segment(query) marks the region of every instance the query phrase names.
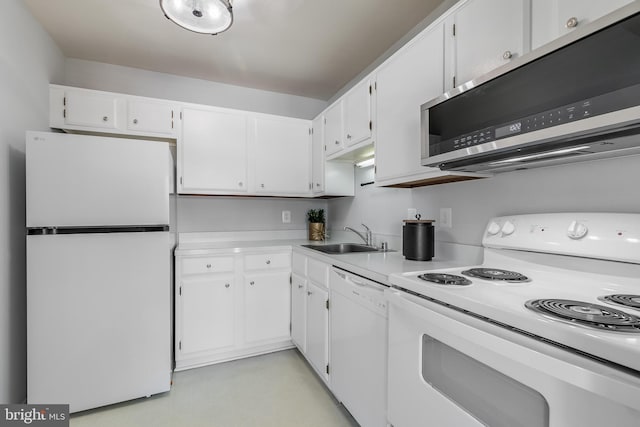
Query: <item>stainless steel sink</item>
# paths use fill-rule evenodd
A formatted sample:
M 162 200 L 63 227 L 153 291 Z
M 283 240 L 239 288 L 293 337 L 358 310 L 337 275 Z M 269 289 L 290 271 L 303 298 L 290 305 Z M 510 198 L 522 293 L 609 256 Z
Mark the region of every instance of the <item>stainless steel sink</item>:
M 360 252 L 376 252 L 380 250 L 374 247 L 361 244 L 351 243 L 341 243 L 339 244 L 317 245 L 301 245 L 304 247 L 319 251 L 324 253 L 331 254 L 342 254 Z

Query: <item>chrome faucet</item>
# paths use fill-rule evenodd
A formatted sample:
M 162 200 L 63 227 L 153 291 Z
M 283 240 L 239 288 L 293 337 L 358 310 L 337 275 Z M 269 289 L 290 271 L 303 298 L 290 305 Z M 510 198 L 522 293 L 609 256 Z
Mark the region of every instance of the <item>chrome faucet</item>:
M 344 231 L 351 231 L 357 234 L 368 246 L 372 246 L 373 242 L 372 233 L 369 227 L 368 228 L 365 224 L 361 224 L 366 230 L 366 232 L 360 232 L 350 227 L 346 226 L 344 227 Z

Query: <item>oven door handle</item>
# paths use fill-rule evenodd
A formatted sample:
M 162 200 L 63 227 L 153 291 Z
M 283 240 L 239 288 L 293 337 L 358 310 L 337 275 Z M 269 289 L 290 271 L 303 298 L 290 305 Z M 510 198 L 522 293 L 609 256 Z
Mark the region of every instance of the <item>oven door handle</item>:
M 624 404 L 636 410 L 640 407 L 640 395 L 637 391 L 640 386 L 640 378 L 634 377 L 572 353 L 558 349 L 542 342 L 454 310 L 441 305 L 395 289 L 387 289 L 385 294 L 389 304 L 389 320 L 393 321 L 394 312 L 400 309 L 399 315 L 409 315 L 419 323 L 421 332 L 522 383 L 542 392 L 548 385 L 544 379 L 552 377 L 612 401 Z

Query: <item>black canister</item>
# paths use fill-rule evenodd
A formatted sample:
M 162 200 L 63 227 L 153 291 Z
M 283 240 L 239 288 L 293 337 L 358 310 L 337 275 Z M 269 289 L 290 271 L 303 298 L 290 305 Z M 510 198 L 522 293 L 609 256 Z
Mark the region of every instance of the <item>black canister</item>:
M 434 255 L 434 233 L 433 220 L 421 220 L 404 220 L 403 231 L 403 254 L 405 258 L 409 260 L 426 261 L 430 261 Z

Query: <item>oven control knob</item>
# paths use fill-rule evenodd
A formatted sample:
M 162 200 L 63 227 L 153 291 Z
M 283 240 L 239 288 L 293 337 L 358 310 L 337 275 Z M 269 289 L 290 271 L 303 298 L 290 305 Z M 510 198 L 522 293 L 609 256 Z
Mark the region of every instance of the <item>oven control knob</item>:
M 506 221 L 503 225 L 501 231 L 502 231 L 502 235 L 505 236 L 511 235 L 515 230 L 515 225 L 510 221 Z
M 487 229 L 487 233 L 490 235 L 495 235 L 499 233 L 501 228 L 499 224 L 495 222 L 492 221 L 489 225 Z
M 580 222 L 576 221 L 572 221 L 567 231 L 567 234 L 569 238 L 577 240 L 583 238 L 587 234 L 588 230 L 587 226 Z

